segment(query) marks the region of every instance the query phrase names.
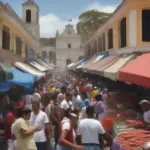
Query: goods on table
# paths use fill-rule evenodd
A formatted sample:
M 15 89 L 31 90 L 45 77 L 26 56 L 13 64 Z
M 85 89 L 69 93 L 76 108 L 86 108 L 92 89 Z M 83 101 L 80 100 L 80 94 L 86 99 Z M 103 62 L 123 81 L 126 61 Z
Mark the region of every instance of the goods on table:
M 126 150 L 135 150 L 139 148 L 145 144 L 146 142 L 150 141 L 150 131 L 140 130 L 135 130 L 131 131 L 127 131 L 124 133 L 123 133 L 116 138 L 117 142 Z
M 134 120 L 126 120 L 126 122 L 129 128 L 130 127 L 141 128 L 145 127 L 144 123 L 142 121 Z

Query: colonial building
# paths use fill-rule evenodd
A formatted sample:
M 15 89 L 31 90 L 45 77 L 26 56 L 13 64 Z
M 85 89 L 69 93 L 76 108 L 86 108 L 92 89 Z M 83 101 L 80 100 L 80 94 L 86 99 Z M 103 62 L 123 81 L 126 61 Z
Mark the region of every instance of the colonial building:
M 150 51 L 150 1 L 148 0 L 123 0 L 123 1 L 114 12 L 110 18 L 104 25 L 100 27 L 97 31 L 84 45 L 84 47 L 86 51 L 86 55 L 92 55 L 99 52 L 103 51 L 107 51 L 111 54 L 118 53 L 123 53 L 135 51 Z
M 75 31 L 73 27 L 73 25 L 69 24 L 67 25 L 66 25 L 64 30 L 61 34 L 57 33 L 56 38 L 56 64 L 57 66 L 63 68 L 67 66 L 65 65 L 67 65 L 78 60 L 81 57 L 79 56 L 83 56 L 84 54 L 83 50 L 81 48 L 81 38 Z
M 4 4 L 1 1 L 0 4 L 0 59 L 10 64 L 17 60 L 22 59 L 26 57 L 28 53 L 28 50 L 31 50 L 35 52 L 39 49 L 39 36 L 40 38 L 39 31 L 39 8 L 34 1 L 30 0 L 27 0 L 22 6 L 22 20 L 11 7 L 8 3 Z

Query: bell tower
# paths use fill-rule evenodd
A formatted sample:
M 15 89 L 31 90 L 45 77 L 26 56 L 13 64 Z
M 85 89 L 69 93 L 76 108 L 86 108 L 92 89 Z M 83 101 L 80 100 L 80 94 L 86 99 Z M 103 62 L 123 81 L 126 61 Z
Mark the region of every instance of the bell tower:
M 35 0 L 28 0 L 22 4 L 22 19 L 26 25 L 26 26 L 28 29 L 37 39 L 38 41 L 40 38 L 40 32 L 39 17 L 39 10 L 40 12 L 38 5 L 33 1 Z

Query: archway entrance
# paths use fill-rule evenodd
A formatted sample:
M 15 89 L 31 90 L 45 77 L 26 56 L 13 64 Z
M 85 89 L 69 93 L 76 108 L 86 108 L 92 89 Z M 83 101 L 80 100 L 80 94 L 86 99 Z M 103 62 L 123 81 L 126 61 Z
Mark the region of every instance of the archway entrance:
M 67 59 L 66 61 L 66 65 L 68 65 L 72 63 L 71 59 Z
M 16 53 L 17 55 L 21 55 L 22 53 L 22 42 L 21 38 L 17 37 L 16 38 Z

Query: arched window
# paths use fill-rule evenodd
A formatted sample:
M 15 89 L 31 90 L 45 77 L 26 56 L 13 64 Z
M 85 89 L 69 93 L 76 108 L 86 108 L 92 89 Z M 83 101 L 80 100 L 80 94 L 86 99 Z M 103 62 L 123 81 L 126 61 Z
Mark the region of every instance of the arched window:
M 31 10 L 27 9 L 26 12 L 26 21 L 27 23 L 31 23 Z
M 66 61 L 66 65 L 68 65 L 72 63 L 71 59 L 67 59 Z
M 113 47 L 113 29 L 112 28 L 108 30 L 108 49 L 114 48 Z
M 94 53 L 97 53 L 97 40 L 95 40 L 94 45 Z
M 71 44 L 68 44 L 68 48 L 71 48 Z
M 142 10 L 142 41 L 149 42 L 150 40 L 150 18 L 149 20 L 150 16 L 150 10 Z
M 126 18 L 124 18 L 121 20 L 120 27 L 120 47 L 122 48 L 127 46 L 126 43 L 127 45 L 126 38 Z
M 102 52 L 100 51 L 102 51 L 102 38 L 100 36 L 98 39 L 98 51 Z
M 103 46 L 103 50 L 107 49 L 106 48 L 105 41 L 106 36 L 105 38 L 105 33 L 103 33 L 103 36 L 102 40 L 103 40 L 102 44 Z

